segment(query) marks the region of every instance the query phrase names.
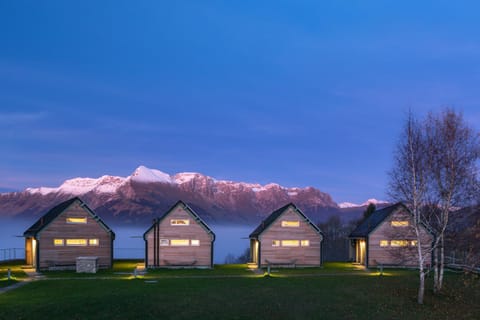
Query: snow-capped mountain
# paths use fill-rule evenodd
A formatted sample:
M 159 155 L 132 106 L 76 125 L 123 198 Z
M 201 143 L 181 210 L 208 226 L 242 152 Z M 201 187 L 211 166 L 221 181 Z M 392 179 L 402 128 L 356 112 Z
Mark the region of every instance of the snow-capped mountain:
M 55 205 L 74 196 L 80 196 L 93 209 L 104 217 L 126 221 L 148 221 L 163 214 L 171 205 L 180 199 L 186 202 L 208 221 L 219 222 L 239 222 L 256 223 L 275 209 L 292 201 L 313 219 L 318 221 L 325 220 L 328 216 L 338 212 L 338 206 L 329 195 L 313 187 L 297 188 L 287 188 L 274 183 L 263 185 L 259 184 L 219 180 L 199 173 L 187 172 L 170 175 L 159 170 L 139 166 L 129 177 L 110 176 L 106 175 L 98 178 L 76 178 L 67 180 L 58 187 L 28 188 L 22 192 L 0 194 L 0 215 L 21 216 L 39 216 Z
M 389 203 L 386 201 L 374 199 L 368 199 L 368 200 L 362 203 L 363 204 L 358 204 L 347 202 L 343 202 L 338 204 L 338 207 L 343 209 L 344 208 L 355 208 L 367 206 L 371 203 L 377 206 L 381 205 L 385 205 Z

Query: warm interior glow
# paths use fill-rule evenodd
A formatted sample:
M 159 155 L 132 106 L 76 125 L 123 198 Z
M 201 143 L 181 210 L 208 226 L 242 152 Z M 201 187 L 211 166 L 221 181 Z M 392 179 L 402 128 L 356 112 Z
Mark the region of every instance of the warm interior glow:
M 409 222 L 407 221 L 391 221 L 391 226 L 396 227 L 405 227 L 409 225 Z
M 54 239 L 54 246 L 63 246 L 64 244 L 64 239 Z
M 171 241 L 170 239 L 170 244 L 173 246 L 189 246 L 190 242 L 188 239 L 172 239 Z
M 417 240 L 411 240 L 410 243 L 411 246 L 417 246 Z
M 381 240 L 380 243 L 380 247 L 388 247 L 389 243 L 389 241 L 387 240 Z
M 69 246 L 86 246 L 87 244 L 87 239 L 66 239 L 66 245 Z
M 301 246 L 304 247 L 309 246 L 310 245 L 309 240 L 301 240 Z
M 98 246 L 99 244 L 99 239 L 89 239 L 89 245 L 92 246 Z
M 283 247 L 298 247 L 300 243 L 300 241 L 298 240 L 282 240 L 282 242 L 281 242 Z
M 408 246 L 409 242 L 410 241 L 404 240 L 391 240 L 390 245 L 393 247 L 403 247 Z
M 275 247 L 279 247 L 280 245 L 280 240 L 272 240 L 272 246 Z
M 300 222 L 298 221 L 289 221 L 285 220 L 281 222 L 281 226 L 284 227 L 299 227 Z
M 191 241 L 191 245 L 194 246 L 198 246 L 200 245 L 200 241 L 196 239 L 192 239 Z
M 171 225 L 174 226 L 188 226 L 190 224 L 190 220 L 188 219 L 172 219 L 170 222 Z
M 168 246 L 169 244 L 169 240 L 167 239 L 160 239 L 160 246 Z
M 67 223 L 76 224 L 86 224 L 87 222 L 87 218 L 85 217 L 67 217 L 66 220 Z

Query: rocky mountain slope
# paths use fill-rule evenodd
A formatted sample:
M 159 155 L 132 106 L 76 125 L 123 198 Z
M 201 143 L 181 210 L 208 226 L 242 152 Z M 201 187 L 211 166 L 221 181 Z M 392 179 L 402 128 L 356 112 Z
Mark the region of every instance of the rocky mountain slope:
M 133 223 L 149 221 L 161 215 L 173 204 L 180 199 L 186 202 L 209 223 L 245 223 L 254 224 L 259 222 L 274 210 L 290 202 L 294 203 L 316 222 L 324 221 L 333 214 L 341 214 L 341 210 L 328 194 L 312 187 L 300 188 L 286 188 L 274 183 L 265 185 L 219 180 L 197 173 L 179 173 L 172 176 L 161 171 L 140 166 L 129 177 L 105 176 L 96 179 L 90 178 L 77 178 L 65 181 L 62 185 L 56 188 L 29 188 L 24 191 L 0 194 L 0 216 L 36 217 L 42 215 L 51 207 L 74 196 L 79 196 L 105 220 L 126 223 Z M 348 220 L 361 214 L 361 210 L 349 210 L 344 218 Z

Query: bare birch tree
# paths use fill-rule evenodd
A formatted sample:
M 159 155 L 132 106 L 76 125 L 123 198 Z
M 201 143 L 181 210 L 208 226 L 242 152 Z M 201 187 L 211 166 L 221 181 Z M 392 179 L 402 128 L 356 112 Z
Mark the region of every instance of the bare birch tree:
M 394 166 L 390 173 L 389 193 L 392 199 L 403 202 L 411 211 L 418 243 L 417 247 L 420 277 L 420 283 L 418 295 L 418 303 L 423 303 L 425 274 L 429 271 L 425 268 L 426 259 L 432 252 L 422 249 L 420 230 L 422 224 L 435 233 L 435 238 L 433 246 L 434 268 L 434 291 L 439 292 L 443 285 L 445 232 L 454 208 L 471 205 L 478 190 L 477 168 L 480 153 L 479 136 L 465 122 L 462 115 L 450 109 L 446 109 L 439 114 L 430 113 L 424 121 L 418 122 L 410 111 L 401 138 L 398 144 L 394 159 Z
M 429 220 L 425 221 L 435 233 L 436 238 L 434 246 L 434 293 L 442 290 L 445 261 L 445 234 L 451 215 L 455 208 L 471 205 L 475 197 L 477 182 L 477 161 L 479 157 L 479 142 L 478 135 L 465 122 L 461 113 L 457 113 L 451 109 L 446 109 L 438 114 L 431 113 L 427 116 L 424 127 L 427 145 L 430 207 L 435 207 Z
M 424 216 L 422 211 L 428 195 L 427 185 L 428 171 L 428 163 L 426 155 L 426 151 L 425 135 L 420 124 L 410 111 L 395 153 L 393 169 L 390 172 L 389 195 L 393 200 L 403 202 L 411 212 L 413 216 L 413 226 L 417 240 L 418 265 L 419 269 L 419 287 L 417 297 L 417 303 L 423 304 L 425 288 L 425 277 L 428 271 L 426 267 L 426 259 L 430 256 L 431 252 L 425 252 L 422 242 L 421 231 Z

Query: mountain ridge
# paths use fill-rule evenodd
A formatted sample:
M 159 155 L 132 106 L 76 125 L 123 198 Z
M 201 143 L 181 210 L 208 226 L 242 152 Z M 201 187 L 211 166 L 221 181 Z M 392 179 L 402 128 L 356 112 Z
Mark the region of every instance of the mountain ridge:
M 23 191 L 0 194 L 0 216 L 38 217 L 53 206 L 74 196 L 79 196 L 93 209 L 107 220 L 125 223 L 143 223 L 161 215 L 174 203 L 179 200 L 185 201 L 208 222 L 219 223 L 258 223 L 274 210 L 290 202 L 294 203 L 316 222 L 324 221 L 334 214 L 343 214 L 341 209 L 329 194 L 312 187 L 297 187 L 287 188 L 275 183 L 262 184 L 220 180 L 195 172 L 186 172 L 170 175 L 159 170 L 140 166 L 130 176 L 124 177 L 104 175 L 98 178 L 75 178 L 66 180 L 63 184 L 55 188 L 46 187 L 28 188 Z M 348 214 L 341 216 L 347 220 L 358 214 L 356 210 L 347 210 Z

